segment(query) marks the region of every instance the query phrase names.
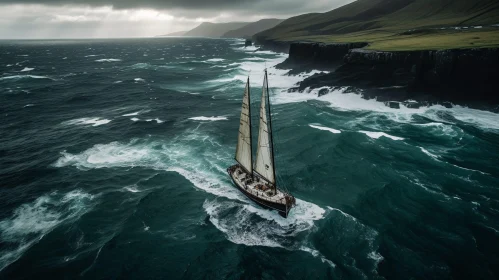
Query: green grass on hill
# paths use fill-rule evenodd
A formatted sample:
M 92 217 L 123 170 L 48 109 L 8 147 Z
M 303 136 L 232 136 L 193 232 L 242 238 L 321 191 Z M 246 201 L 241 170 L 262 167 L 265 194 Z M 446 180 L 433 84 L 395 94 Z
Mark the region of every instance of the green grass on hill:
M 476 47 L 499 47 L 499 26 L 491 26 L 499 23 L 499 1 L 493 0 L 477 0 L 473 1 L 463 0 L 359 0 L 326 13 L 306 14 L 291 18 L 273 28 L 254 35 L 259 40 L 285 41 L 342 42 L 370 42 L 369 49 L 399 51 L 409 50 L 463 48 Z M 481 29 L 473 28 L 456 30 L 456 26 L 464 27 L 477 26 L 485 26 Z M 441 27 L 448 28 L 442 31 Z

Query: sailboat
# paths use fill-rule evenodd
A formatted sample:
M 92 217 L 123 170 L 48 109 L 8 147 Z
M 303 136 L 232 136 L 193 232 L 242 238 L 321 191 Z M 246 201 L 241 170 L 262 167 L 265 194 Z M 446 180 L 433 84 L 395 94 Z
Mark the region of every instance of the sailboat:
M 229 167 L 227 171 L 233 182 L 240 191 L 257 204 L 265 208 L 273 210 L 277 210 L 280 215 L 286 219 L 291 209 L 297 204 L 295 198 L 290 194 L 278 188 L 276 177 L 272 125 L 272 117 L 270 111 L 270 100 L 268 90 L 268 80 L 267 71 L 265 68 L 265 73 L 261 100 L 257 150 L 255 160 L 253 159 L 251 123 L 250 92 L 249 76 L 247 81 L 244 93 L 242 105 L 237 145 L 235 157 L 237 164 Z

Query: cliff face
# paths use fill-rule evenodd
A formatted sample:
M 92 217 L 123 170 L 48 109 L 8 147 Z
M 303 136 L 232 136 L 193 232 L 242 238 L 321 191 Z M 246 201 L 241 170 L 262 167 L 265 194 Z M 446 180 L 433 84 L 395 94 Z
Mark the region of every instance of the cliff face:
M 499 104 L 499 48 L 462 49 L 431 51 L 386 52 L 361 49 L 366 43 L 344 44 L 292 43 L 289 50 L 289 57 L 281 66 L 289 66 L 296 67 L 296 65 L 319 69 L 329 68 L 336 69 L 333 73 L 316 75 L 309 78 L 300 83 L 298 89 L 302 90 L 308 87 L 315 88 L 326 86 L 333 87 L 353 86 L 363 89 L 367 97 L 378 97 L 382 100 L 411 99 L 423 99 L 435 101 L 472 102 L 477 101 L 495 104 Z M 381 89 L 391 88 L 393 90 L 379 90 Z
M 289 58 L 287 59 L 288 63 L 301 64 L 309 64 L 327 66 L 341 62 L 345 56 L 351 49 L 367 47 L 367 43 L 334 43 L 330 44 L 320 43 L 308 43 L 292 43 L 289 48 Z
M 486 102 L 499 103 L 499 48 L 482 48 L 480 49 L 463 49 L 432 51 L 394 52 L 383 52 L 358 49 L 351 50 L 344 58 L 345 70 L 357 68 L 366 70 L 371 73 L 376 72 L 376 76 L 396 82 L 397 78 L 403 77 L 410 90 L 430 92 L 445 99 L 468 101 L 478 100 Z

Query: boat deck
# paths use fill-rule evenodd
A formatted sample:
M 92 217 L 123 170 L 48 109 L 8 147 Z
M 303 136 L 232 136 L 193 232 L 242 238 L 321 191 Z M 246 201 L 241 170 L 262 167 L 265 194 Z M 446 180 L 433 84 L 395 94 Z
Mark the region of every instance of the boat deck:
M 257 176 L 252 182 L 246 183 L 247 179 L 251 178 L 251 174 L 248 174 L 243 168 L 237 167 L 231 175 L 234 180 L 244 191 L 260 198 L 261 199 L 271 202 L 286 205 L 285 194 L 277 189 L 275 195 L 269 187 L 266 191 L 265 189 L 266 183 L 263 179 L 257 179 Z

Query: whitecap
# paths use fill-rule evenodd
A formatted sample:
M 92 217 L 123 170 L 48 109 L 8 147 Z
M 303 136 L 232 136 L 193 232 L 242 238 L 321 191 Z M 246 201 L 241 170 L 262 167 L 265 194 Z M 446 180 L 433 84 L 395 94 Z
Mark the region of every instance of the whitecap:
M 325 131 L 328 131 L 332 133 L 337 134 L 342 133 L 340 132 L 342 131 L 331 128 L 317 125 L 309 124 L 310 127 Z
M 30 248 L 37 243 L 47 234 L 66 221 L 71 221 L 79 218 L 91 208 L 94 196 L 79 190 L 74 190 L 64 195 L 54 192 L 42 196 L 30 203 L 26 203 L 16 208 L 10 217 L 0 221 L 0 239 L 5 244 L 9 244 L 9 246 L 4 246 L 0 253 L 0 271 L 18 259 Z
M 206 60 L 208 62 L 220 62 L 225 60 L 226 59 L 218 58 L 214 58 Z
M 160 118 L 156 118 L 154 119 L 148 119 L 146 120 L 147 122 L 156 121 L 156 123 L 160 124 L 164 122 L 165 121 L 158 119 Z
M 23 108 L 30 107 L 34 106 L 34 104 L 25 104 L 27 105 L 23 106 Z
M 23 69 L 19 71 L 22 72 L 28 72 L 33 70 L 36 68 L 32 68 L 26 67 Z
M 34 79 L 49 79 L 53 80 L 53 79 L 46 76 L 28 75 L 13 75 L 15 76 L 10 76 L 0 77 L 0 80 L 7 80 L 14 79 L 12 80 L 21 79 L 31 78 Z
M 109 58 L 111 59 L 102 59 L 94 60 L 97 62 L 118 62 L 123 60 L 119 59 Z
M 423 147 L 419 147 L 422 152 L 434 159 L 438 161 L 439 156 L 433 154 L 424 148 Z
M 142 111 L 138 111 L 136 112 L 130 113 L 122 115 L 122 116 L 126 116 L 124 117 L 129 116 L 136 116 L 140 114 L 141 112 Z
M 142 192 L 135 187 L 137 186 L 128 186 L 123 188 L 126 189 L 124 190 L 134 193 Z
M 215 116 L 210 117 L 200 116 L 198 117 L 193 117 L 189 118 L 190 120 L 205 121 L 215 121 L 224 120 L 228 120 L 227 117 L 219 116 L 215 117 Z
M 390 135 L 386 133 L 382 132 L 378 132 L 362 131 L 358 131 L 361 133 L 365 134 L 371 138 L 376 139 L 377 139 L 381 137 L 386 137 L 396 141 L 400 140 L 404 140 L 404 138 Z
M 135 78 L 134 81 L 137 82 L 144 82 L 146 81 L 142 78 Z
M 81 118 L 67 121 L 63 122 L 63 124 L 68 125 L 87 125 L 98 126 L 106 124 L 112 121 L 108 119 L 103 119 L 96 117 L 94 118 Z
M 137 118 L 134 117 L 134 118 L 129 119 L 135 122 L 139 121 L 141 119 Z

